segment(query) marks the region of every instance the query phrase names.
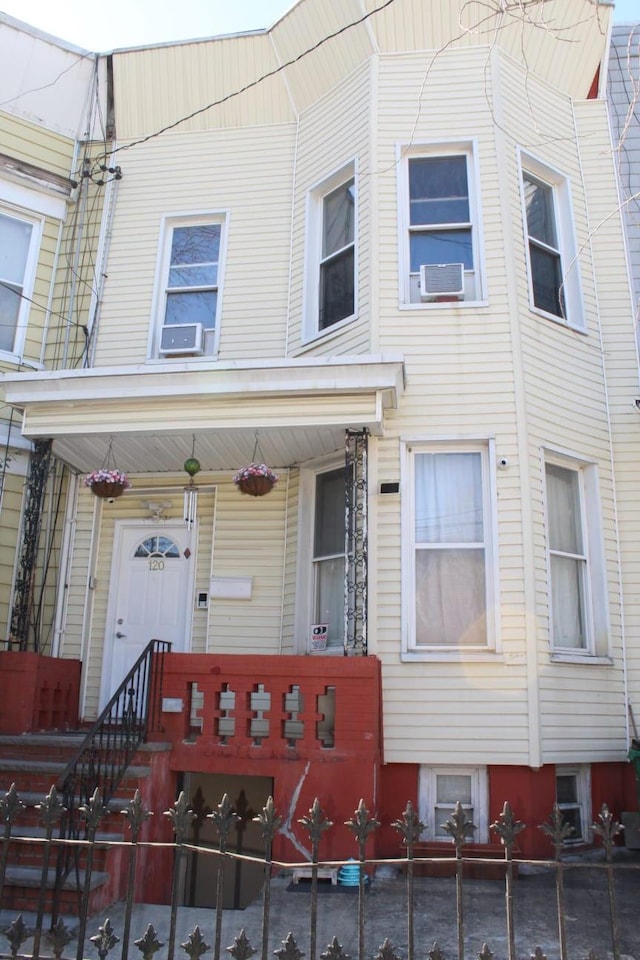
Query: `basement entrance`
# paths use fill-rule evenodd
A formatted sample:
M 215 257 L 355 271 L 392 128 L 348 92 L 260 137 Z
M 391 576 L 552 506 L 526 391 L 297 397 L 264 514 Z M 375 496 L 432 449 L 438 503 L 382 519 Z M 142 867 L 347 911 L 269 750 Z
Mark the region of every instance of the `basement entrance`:
M 259 824 L 253 823 L 253 818 L 260 813 L 273 793 L 273 779 L 265 777 L 195 773 L 184 774 L 184 792 L 196 817 L 193 823 L 190 839 L 196 845 L 218 851 L 218 835 L 213 821 L 206 816 L 217 808 L 226 793 L 240 819 L 231 830 L 227 842 L 228 852 L 257 856 L 261 861 L 264 856 L 264 847 Z M 186 906 L 215 908 L 219 864 L 223 869 L 224 909 L 243 909 L 259 895 L 263 887 L 264 872 L 262 864 L 224 858 L 215 853 L 190 852 L 186 859 L 182 902 Z

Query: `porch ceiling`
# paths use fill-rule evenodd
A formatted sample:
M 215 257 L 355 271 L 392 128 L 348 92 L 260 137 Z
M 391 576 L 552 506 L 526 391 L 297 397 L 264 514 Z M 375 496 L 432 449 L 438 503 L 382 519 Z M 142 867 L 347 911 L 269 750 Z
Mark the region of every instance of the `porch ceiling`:
M 23 415 L 23 435 L 29 439 L 52 438 L 55 455 L 81 473 L 93 469 L 103 462 L 111 436 L 118 467 L 130 473 L 179 472 L 195 435 L 197 456 L 205 470 L 231 470 L 250 459 L 258 430 L 261 454 L 270 465 L 281 468 L 301 463 L 343 448 L 345 428 L 367 428 L 374 434 L 383 434 L 385 413 L 395 408 L 404 386 L 403 360 L 398 355 L 217 364 L 209 363 L 43 372 L 5 375 L 0 382 L 5 400 Z

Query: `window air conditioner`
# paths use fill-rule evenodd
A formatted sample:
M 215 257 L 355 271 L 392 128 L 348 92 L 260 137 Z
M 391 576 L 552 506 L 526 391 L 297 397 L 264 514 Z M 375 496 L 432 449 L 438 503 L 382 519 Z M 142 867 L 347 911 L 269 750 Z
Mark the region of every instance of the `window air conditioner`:
M 192 323 L 188 324 L 181 324 L 165 325 L 162 329 L 160 347 L 160 352 L 163 356 L 184 355 L 203 355 L 203 345 L 204 331 L 202 323 Z
M 422 300 L 436 300 L 442 297 L 456 297 L 461 300 L 464 295 L 464 265 L 460 263 L 451 263 L 447 264 L 428 264 L 420 266 L 420 295 Z

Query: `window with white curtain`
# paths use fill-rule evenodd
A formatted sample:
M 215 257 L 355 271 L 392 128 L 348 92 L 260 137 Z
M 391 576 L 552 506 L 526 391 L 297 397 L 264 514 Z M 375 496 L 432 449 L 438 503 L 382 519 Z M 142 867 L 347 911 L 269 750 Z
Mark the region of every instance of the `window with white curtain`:
M 408 646 L 409 651 L 442 650 L 483 650 L 494 645 L 491 615 L 493 604 L 492 591 L 492 523 L 489 495 L 488 452 L 485 446 L 457 448 L 441 446 L 430 450 L 417 448 L 409 449 L 410 476 L 412 495 L 408 558 L 414 596 Z
M 313 600 L 315 624 L 327 623 L 327 648 L 342 648 L 344 631 L 345 555 L 345 472 L 344 467 L 317 474 L 315 482 L 314 540 L 312 563 L 313 571 Z
M 486 767 L 436 767 L 422 766 L 420 770 L 419 785 L 419 816 L 426 828 L 426 839 L 451 842 L 451 836 L 442 826 L 449 820 L 455 809 L 456 803 L 460 803 L 466 816 L 477 828 L 468 842 L 488 842 L 488 781 Z
M 595 465 L 547 456 L 545 468 L 548 569 L 551 647 L 556 651 L 577 655 L 591 654 L 608 655 L 608 623 L 602 535 L 599 519 L 599 498 Z

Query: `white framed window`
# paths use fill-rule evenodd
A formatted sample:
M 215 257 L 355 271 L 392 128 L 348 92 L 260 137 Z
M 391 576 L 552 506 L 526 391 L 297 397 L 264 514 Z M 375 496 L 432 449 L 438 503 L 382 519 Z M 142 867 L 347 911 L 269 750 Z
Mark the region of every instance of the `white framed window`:
M 357 312 L 357 195 L 355 162 L 351 162 L 309 191 L 307 206 L 307 249 L 305 307 L 305 338 L 309 339 L 322 334 L 355 317 Z
M 491 650 L 496 648 L 495 607 L 495 547 L 493 478 L 489 468 L 489 454 L 492 444 L 473 443 L 462 444 L 407 445 L 405 462 L 407 496 L 403 504 L 405 556 L 404 585 L 407 599 L 403 605 L 406 618 L 404 652 L 408 659 L 438 653 L 460 655 Z
M 467 817 L 477 828 L 468 842 L 486 843 L 489 839 L 489 825 L 488 780 L 486 767 L 432 767 L 422 765 L 420 769 L 419 780 L 419 817 L 425 825 L 425 839 L 452 843 L 451 836 L 443 827 L 454 811 L 457 802 L 460 802 Z
M 156 296 L 158 324 L 152 348 L 154 355 L 164 358 L 213 355 L 217 350 L 222 282 L 222 268 L 225 240 L 225 216 L 202 215 L 182 218 L 168 218 L 164 224 L 158 272 L 158 291 Z
M 344 648 L 344 612 L 346 557 L 345 550 L 345 466 L 332 458 L 300 471 L 298 581 L 297 587 L 295 628 L 298 652 L 312 652 L 311 637 L 312 625 L 327 624 L 327 652 L 342 653 Z
M 563 816 L 565 822 L 569 824 L 573 830 L 572 834 L 567 838 L 567 843 L 584 843 L 589 842 L 591 821 L 591 794 L 590 767 L 586 765 L 565 766 L 560 764 L 556 769 L 556 802 Z
M 427 305 L 453 301 L 478 301 L 482 299 L 482 292 L 479 235 L 479 210 L 476 192 L 477 175 L 472 144 L 439 145 L 402 149 L 399 182 L 400 237 L 401 303 Z
M 545 480 L 550 638 L 551 648 L 557 655 L 580 656 L 607 656 L 609 651 L 608 632 L 608 608 L 596 465 L 545 452 Z
M 18 210 L 0 206 L 0 351 L 15 355 L 21 352 L 28 318 L 42 231 L 42 221 Z
M 585 329 L 580 280 L 569 184 L 566 177 L 529 156 L 521 154 L 520 159 L 524 227 L 525 231 L 530 302 L 533 309 L 579 330 Z

